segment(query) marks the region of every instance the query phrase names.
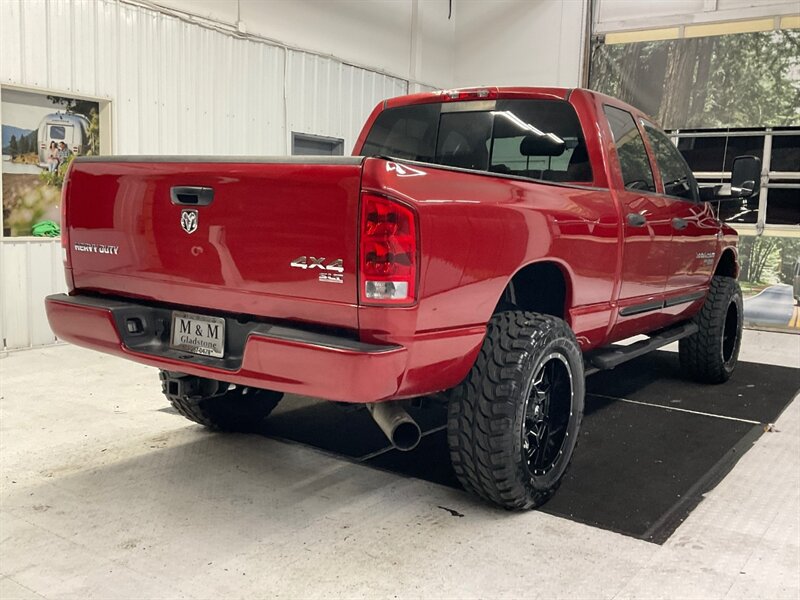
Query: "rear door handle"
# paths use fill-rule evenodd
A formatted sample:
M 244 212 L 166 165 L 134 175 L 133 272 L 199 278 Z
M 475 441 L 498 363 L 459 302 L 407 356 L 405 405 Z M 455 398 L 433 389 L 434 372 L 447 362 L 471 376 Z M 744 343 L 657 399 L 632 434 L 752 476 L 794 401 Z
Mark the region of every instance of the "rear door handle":
M 672 224 L 674 229 L 678 230 L 682 230 L 686 228 L 688 225 L 688 221 L 685 220 L 681 218 L 672 218 Z
M 637 213 L 629 213 L 627 216 L 627 221 L 630 226 L 637 227 L 643 227 L 647 221 L 644 215 Z
M 170 192 L 172 204 L 179 205 L 201 206 L 208 205 L 213 201 L 214 191 L 212 187 L 186 186 L 176 186 L 171 188 Z

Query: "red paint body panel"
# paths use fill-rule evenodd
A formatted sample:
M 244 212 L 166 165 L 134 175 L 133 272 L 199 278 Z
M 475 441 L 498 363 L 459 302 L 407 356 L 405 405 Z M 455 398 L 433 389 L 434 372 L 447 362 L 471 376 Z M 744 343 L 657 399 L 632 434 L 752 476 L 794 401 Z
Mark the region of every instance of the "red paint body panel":
M 164 161 L 160 162 L 81 162 L 71 170 L 67 195 L 72 274 L 75 286 L 83 290 L 236 313 L 262 315 L 317 323 L 322 312 L 328 325 L 355 329 L 357 325 L 355 278 L 346 279 L 344 284 L 322 284 L 305 270 L 287 268 L 290 261 L 301 256 L 326 257 L 326 262 L 341 259 L 347 272 L 355 270 L 359 191 L 361 172 L 360 160 L 348 165 L 307 165 L 251 162 L 218 164 Z M 215 199 L 207 206 L 182 206 L 171 203 L 171 186 L 212 186 Z M 180 227 L 182 208 L 198 208 L 198 229 L 189 235 Z M 115 255 L 75 251 L 75 244 L 108 244 L 119 248 Z
M 307 344 L 249 338 L 241 368 L 235 371 L 195 365 L 190 362 L 136 352 L 125 347 L 121 340 L 110 312 L 104 310 L 75 306 L 50 297 L 46 302 L 47 315 L 55 333 L 59 338 L 77 345 L 92 348 L 123 357 L 151 366 L 244 385 L 349 402 L 367 402 L 390 398 L 396 394 L 406 361 L 406 348 L 374 354 L 348 352 Z M 363 373 L 370 373 L 371 377 L 364 377 Z
M 366 402 L 417 396 L 452 388 L 469 372 L 482 343 L 486 325 L 512 277 L 528 265 L 546 261 L 558 267 L 567 283 L 565 316 L 585 351 L 688 319 L 699 310 L 712 273 L 724 251 L 736 249 L 736 232 L 717 221 L 709 205 L 665 197 L 659 175 L 656 193 L 625 191 L 611 131 L 602 110 L 605 103 L 630 111 L 638 121 L 645 116 L 617 100 L 592 92 L 557 88 L 478 88 L 453 94 L 437 92 L 387 100 L 372 112 L 353 150 L 358 154 L 374 121 L 384 108 L 409 104 L 499 98 L 567 99 L 574 107 L 582 126 L 594 177 L 590 185 L 563 185 L 414 162 L 412 175 L 383 158 L 355 158 L 303 163 L 287 160 L 127 159 L 120 161 L 74 161 L 65 194 L 69 262 L 75 294 L 98 294 L 186 309 L 297 324 L 322 331 L 335 330 L 352 339 L 401 349 L 379 354 L 336 351 L 311 343 L 284 343 L 249 337 L 240 369 L 233 371 L 137 353 L 126 348 L 108 313 L 49 299 L 48 316 L 55 332 L 64 339 L 162 368 L 244 384 L 344 401 Z M 408 306 L 359 305 L 358 249 L 360 198 L 364 191 L 392 198 L 413 208 L 418 222 L 418 288 L 415 300 Z M 198 230 L 188 235 L 180 226 L 181 207 L 170 202 L 171 186 L 212 186 L 216 193 L 212 204 L 198 208 Z M 291 268 L 288 263 L 300 256 L 343 260 L 343 283 L 323 283 L 315 270 Z M 690 296 L 694 298 L 666 308 L 621 317 L 620 310 Z M 118 254 L 76 252 L 76 243 L 119 247 Z M 634 229 L 625 222 L 627 213 L 643 211 L 648 215 L 648 226 Z M 690 222 L 679 235 L 671 224 L 676 216 Z
M 607 274 L 615 269 L 620 231 L 618 211 L 607 191 L 545 184 L 484 174 L 417 165 L 423 176 L 403 177 L 388 169 L 384 161 L 369 159 L 364 166 L 363 188 L 399 198 L 415 206 L 419 212 L 421 239 L 420 299 L 415 312 L 415 330 L 420 332 L 450 328 L 455 323 L 483 327 L 489 319 L 511 277 L 524 266 L 544 259 L 559 263 L 569 282 L 570 306 L 589 307 L 606 315 L 604 325 L 584 330 L 582 323 L 591 321 L 592 316 L 577 315 L 576 334 L 587 338 L 586 348 L 595 346 L 604 340 L 608 326 L 614 279 Z M 385 320 L 386 309 L 381 309 L 376 324 L 367 321 L 361 308 L 360 334 L 367 341 L 396 341 L 397 325 Z

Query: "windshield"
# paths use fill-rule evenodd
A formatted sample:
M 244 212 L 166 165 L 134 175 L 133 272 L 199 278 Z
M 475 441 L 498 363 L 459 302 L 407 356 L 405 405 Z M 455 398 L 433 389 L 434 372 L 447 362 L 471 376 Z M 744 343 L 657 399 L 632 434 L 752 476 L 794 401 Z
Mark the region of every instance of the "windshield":
M 567 101 L 551 100 L 499 100 L 495 103 L 477 103 L 481 108 L 472 111 L 469 103 L 413 105 L 387 109 L 378 116 L 367 137 L 361 153 L 366 156 L 388 156 L 457 167 L 560 182 L 592 182 L 592 172 L 579 120 L 572 106 Z

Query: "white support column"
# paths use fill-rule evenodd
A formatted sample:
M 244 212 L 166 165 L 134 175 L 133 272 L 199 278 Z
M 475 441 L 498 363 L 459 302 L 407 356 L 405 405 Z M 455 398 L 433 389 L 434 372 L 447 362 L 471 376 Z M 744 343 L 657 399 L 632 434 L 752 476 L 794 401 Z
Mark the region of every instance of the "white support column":
M 771 128 L 768 128 L 764 140 L 762 168 L 760 186 L 758 213 L 758 218 L 756 226 L 757 234 L 761 235 L 765 229 L 767 203 L 769 175 L 771 158 L 772 142 Z
M 415 93 L 421 91 L 418 83 L 422 67 L 422 48 L 421 39 L 422 35 L 423 11 L 424 3 L 419 0 L 411 0 L 411 6 L 412 12 L 411 17 L 410 40 L 409 75 L 409 93 Z

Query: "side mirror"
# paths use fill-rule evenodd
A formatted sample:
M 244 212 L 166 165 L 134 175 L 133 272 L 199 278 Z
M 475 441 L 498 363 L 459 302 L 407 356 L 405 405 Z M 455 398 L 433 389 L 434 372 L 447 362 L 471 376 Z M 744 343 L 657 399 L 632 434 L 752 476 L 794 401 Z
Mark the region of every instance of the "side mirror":
M 760 189 L 761 167 L 761 160 L 755 156 L 747 155 L 736 157 L 733 162 L 731 180 L 731 196 L 741 198 L 749 198 L 758 194 Z

